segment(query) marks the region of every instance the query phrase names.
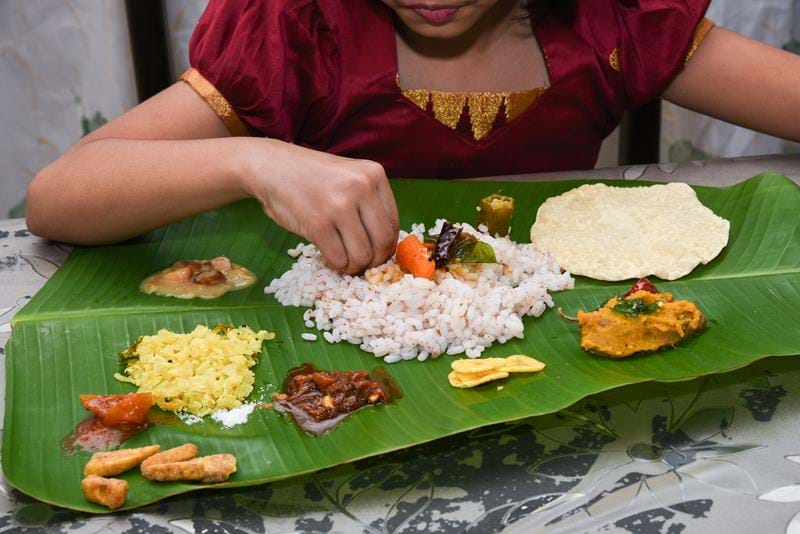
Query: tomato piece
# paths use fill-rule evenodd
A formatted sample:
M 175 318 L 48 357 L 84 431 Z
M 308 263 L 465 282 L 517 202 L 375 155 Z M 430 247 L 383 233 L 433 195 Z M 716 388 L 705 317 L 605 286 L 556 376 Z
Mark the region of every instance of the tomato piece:
M 155 401 L 150 393 L 131 393 L 129 394 L 105 395 L 80 395 L 81 402 L 85 409 L 91 412 L 104 424 L 108 426 L 118 426 L 124 424 L 134 424 L 141 425 L 147 423 L 150 411 Z

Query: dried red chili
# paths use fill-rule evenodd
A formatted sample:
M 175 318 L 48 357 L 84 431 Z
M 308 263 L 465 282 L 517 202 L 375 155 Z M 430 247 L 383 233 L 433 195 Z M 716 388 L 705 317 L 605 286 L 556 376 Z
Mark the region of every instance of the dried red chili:
M 623 299 L 638 291 L 644 291 L 656 294 L 659 292 L 653 284 L 646 278 L 641 278 L 634 283 L 629 291 L 622 296 Z

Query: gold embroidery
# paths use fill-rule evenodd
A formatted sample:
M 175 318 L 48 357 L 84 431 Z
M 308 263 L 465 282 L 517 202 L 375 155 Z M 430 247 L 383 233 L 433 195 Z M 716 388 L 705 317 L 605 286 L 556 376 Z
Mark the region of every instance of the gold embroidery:
M 708 34 L 714 27 L 715 23 L 708 18 L 704 18 L 697 27 L 694 33 L 693 39 L 685 60 L 686 64 L 690 60 L 698 48 L 706 38 Z
M 513 121 L 524 111 L 536 101 L 548 88 L 542 87 L 527 91 L 513 92 L 508 94 L 505 99 L 505 109 L 506 119 L 509 123 Z
M 193 68 L 190 68 L 180 76 L 180 80 L 184 81 L 200 95 L 223 121 L 231 134 L 235 136 L 249 136 L 250 134 L 247 128 L 242 122 L 230 104 L 225 98 L 200 72 Z
M 473 93 L 468 95 L 468 109 L 470 117 L 472 133 L 475 140 L 480 140 L 490 132 L 499 112 L 500 107 L 507 97 L 507 93 Z
M 456 128 L 461 117 L 467 100 L 467 93 L 454 93 L 433 91 L 430 92 L 434 115 L 438 121 L 452 129 Z
M 609 56 L 609 63 L 612 69 L 618 72 L 622 71 L 621 70 L 620 60 L 619 53 L 619 49 L 615 47 Z
M 466 108 L 468 114 L 474 139 L 479 140 L 485 137 L 490 132 L 502 105 L 505 110 L 506 121 L 511 122 L 536 101 L 548 88 L 547 86 L 524 91 L 512 92 L 481 92 L 471 93 L 432 91 L 421 89 L 401 90 L 403 96 L 426 112 L 430 101 L 434 116 L 439 122 L 452 129 L 456 129 Z M 399 73 L 396 80 L 400 88 Z
M 425 90 L 409 90 L 403 92 L 404 96 L 410 100 L 419 107 L 423 110 L 427 110 L 427 106 L 430 99 L 430 92 Z

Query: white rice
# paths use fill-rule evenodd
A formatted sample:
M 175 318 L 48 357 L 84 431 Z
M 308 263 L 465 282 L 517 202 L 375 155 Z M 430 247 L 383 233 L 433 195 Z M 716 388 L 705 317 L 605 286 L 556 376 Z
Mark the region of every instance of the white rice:
M 539 252 L 530 244 L 517 244 L 506 238 L 495 238 L 466 224 L 460 224 L 464 231 L 474 235 L 494 248 L 498 263 L 470 266 L 471 280 L 437 269 L 435 282 L 407 274 L 393 283 L 339 274 L 327 268 L 316 246 L 300 244 L 289 251 L 289 255 L 298 258 L 292 268 L 265 288 L 265 293 L 274 295 L 282 305 L 311 307 L 304 313 L 304 320 L 313 323 L 328 343 L 349 342 L 389 363 L 414 359 L 422 361 L 444 354 L 464 354 L 472 358 L 479 357 L 485 348 L 496 342 L 504 343 L 511 339 L 524 337 L 523 316 L 539 316 L 554 303 L 547 291 L 570 290 L 575 282 L 569 273 L 562 272 L 553 255 Z M 425 231 L 424 225 L 412 225 L 412 232 L 420 238 Z M 438 233 L 444 220 L 438 220 L 428 234 Z M 394 269 L 394 259 L 390 259 L 381 269 Z M 408 234 L 400 231 L 399 241 Z
M 301 333 L 301 338 L 307 341 L 316 341 L 318 336 L 312 333 Z

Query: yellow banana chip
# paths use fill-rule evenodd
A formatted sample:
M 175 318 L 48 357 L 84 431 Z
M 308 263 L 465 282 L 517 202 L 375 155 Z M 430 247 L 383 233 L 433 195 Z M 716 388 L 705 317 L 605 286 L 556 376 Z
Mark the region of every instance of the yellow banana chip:
M 451 363 L 452 372 L 447 376 L 451 386 L 459 388 L 469 388 L 495 380 L 506 378 L 512 373 L 538 372 L 545 368 L 545 364 L 533 358 L 523 355 L 513 355 L 505 358 L 463 359 L 456 360 Z
M 539 372 L 545 368 L 545 364 L 531 357 L 523 355 L 513 355 L 504 359 L 505 363 L 498 369 L 507 372 L 514 373 Z
M 462 388 L 469 388 L 492 381 L 508 377 L 510 375 L 506 372 L 496 371 L 492 371 L 484 373 L 459 373 L 453 370 L 448 376 L 448 380 L 453 387 Z
M 451 363 L 452 370 L 461 373 L 480 373 L 501 368 L 506 363 L 504 358 L 487 358 L 485 359 L 462 359 L 456 360 Z

